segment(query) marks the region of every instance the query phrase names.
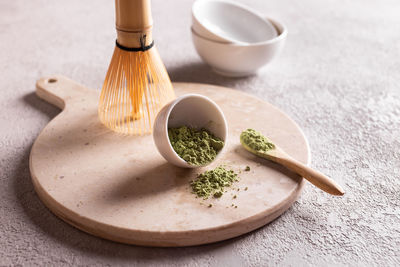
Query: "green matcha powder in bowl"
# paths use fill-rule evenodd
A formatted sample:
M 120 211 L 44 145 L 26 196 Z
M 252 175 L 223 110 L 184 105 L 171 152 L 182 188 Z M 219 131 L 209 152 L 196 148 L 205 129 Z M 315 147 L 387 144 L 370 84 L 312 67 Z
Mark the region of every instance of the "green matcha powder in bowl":
M 215 136 L 209 131 L 206 129 L 200 129 L 192 128 L 185 126 L 174 128 L 168 128 L 168 134 L 170 142 L 175 152 L 183 159 L 190 164 L 193 165 L 201 166 L 213 161 L 224 146 L 224 142 L 219 138 Z
M 155 120 L 153 132 L 153 138 L 157 148 L 161 155 L 170 163 L 180 167 L 189 168 L 194 168 L 206 166 L 217 159 L 226 146 L 227 135 L 228 131 L 225 117 L 222 111 L 216 103 L 207 97 L 197 94 L 188 94 L 179 97 L 162 108 Z

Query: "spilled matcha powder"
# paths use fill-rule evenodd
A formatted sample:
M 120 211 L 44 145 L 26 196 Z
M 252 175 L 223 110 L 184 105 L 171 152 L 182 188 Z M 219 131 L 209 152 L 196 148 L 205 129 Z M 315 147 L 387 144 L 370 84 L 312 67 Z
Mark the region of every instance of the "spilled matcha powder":
M 173 148 L 178 155 L 187 162 L 192 165 L 203 165 L 208 163 L 214 160 L 218 153 L 224 146 L 224 142 L 219 138 L 215 136 L 206 129 L 199 129 L 191 128 L 186 126 L 182 126 L 177 128 L 168 128 L 168 134 L 170 142 Z
M 221 166 L 220 166 L 212 170 L 207 171 L 198 175 L 197 179 L 192 181 L 190 184 L 192 188 L 194 194 L 195 194 L 199 197 L 206 199 L 211 195 L 217 198 L 222 197 L 224 188 L 231 186 L 233 182 L 238 181 L 238 175 L 232 170 L 228 170 Z
M 259 132 L 253 129 L 248 129 L 244 131 L 243 131 L 240 136 L 240 141 L 255 151 L 266 152 L 270 150 L 275 149 L 275 146 L 269 139 Z

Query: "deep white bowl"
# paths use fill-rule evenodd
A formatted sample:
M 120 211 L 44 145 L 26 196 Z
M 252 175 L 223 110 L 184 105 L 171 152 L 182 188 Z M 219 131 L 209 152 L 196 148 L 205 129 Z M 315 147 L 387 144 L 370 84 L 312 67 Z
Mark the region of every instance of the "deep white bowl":
M 237 44 L 223 43 L 210 40 L 201 36 L 191 28 L 193 43 L 197 52 L 203 61 L 207 63 L 216 72 L 225 76 L 238 77 L 251 75 L 257 72 L 262 67 L 271 62 L 281 51 L 284 46 L 285 41 L 287 37 L 287 29 L 285 25 L 271 18 L 267 18 L 274 26 L 277 30 L 278 36 L 270 40 L 262 42 L 250 44 Z
M 269 40 L 277 36 L 277 32 L 273 25 L 260 14 L 258 12 L 243 5 L 229 0 L 197 0 L 192 7 L 192 26 L 195 32 L 201 36 L 214 41 L 229 43 L 237 43 L 241 44 L 246 43 L 257 43 Z
M 168 135 L 168 128 L 173 127 L 187 126 L 194 128 L 205 128 L 225 142 L 224 146 L 219 152 L 216 159 L 219 157 L 226 146 L 228 131 L 226 119 L 222 111 L 215 102 L 207 97 L 197 94 L 188 94 L 179 97 L 162 108 L 155 119 L 153 131 L 153 138 L 157 148 L 161 155 L 170 163 L 180 167 L 189 168 L 193 168 L 202 167 L 210 164 L 210 163 L 203 165 L 191 165 L 180 157 L 174 150 L 170 142 Z

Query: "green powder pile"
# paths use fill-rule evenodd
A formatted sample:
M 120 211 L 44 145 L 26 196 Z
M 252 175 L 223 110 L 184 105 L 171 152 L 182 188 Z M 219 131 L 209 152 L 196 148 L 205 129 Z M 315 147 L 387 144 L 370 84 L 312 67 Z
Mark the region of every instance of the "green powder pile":
M 191 182 L 190 184 L 192 188 L 194 194 L 195 194 L 199 197 L 206 199 L 211 195 L 217 198 L 222 197 L 224 188 L 231 186 L 233 182 L 238 181 L 238 175 L 232 170 L 228 170 L 221 166 L 220 166 L 212 170 L 210 170 L 198 175 L 197 179 Z
M 195 165 L 203 165 L 208 163 L 214 160 L 218 153 L 224 146 L 224 142 L 220 138 L 216 137 L 206 129 L 201 129 L 199 130 L 185 126 L 182 126 L 177 128 L 169 128 L 168 133 L 169 139 L 172 146 L 176 153 L 183 159 L 190 164 Z
M 253 129 L 247 129 L 241 133 L 240 138 L 241 142 L 245 144 L 252 149 L 256 151 L 262 152 L 266 152 L 270 150 L 275 149 L 275 145 L 266 137 L 259 132 Z

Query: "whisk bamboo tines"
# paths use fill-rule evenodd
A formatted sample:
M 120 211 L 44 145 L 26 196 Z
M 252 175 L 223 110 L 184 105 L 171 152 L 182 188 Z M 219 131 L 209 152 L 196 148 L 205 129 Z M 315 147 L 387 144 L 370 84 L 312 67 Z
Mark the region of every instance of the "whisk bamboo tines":
M 171 82 L 152 39 L 152 20 L 150 8 L 150 0 L 116 0 L 116 20 L 117 38 L 115 50 L 101 91 L 99 106 L 99 116 L 102 123 L 106 126 L 114 131 L 125 134 L 142 134 L 151 132 L 154 120 L 158 112 L 164 105 L 175 97 Z

